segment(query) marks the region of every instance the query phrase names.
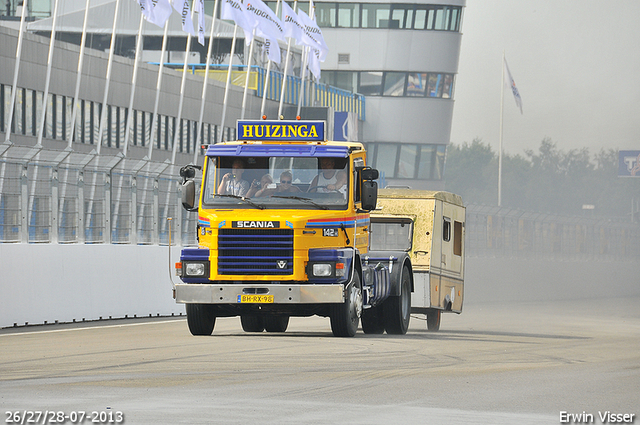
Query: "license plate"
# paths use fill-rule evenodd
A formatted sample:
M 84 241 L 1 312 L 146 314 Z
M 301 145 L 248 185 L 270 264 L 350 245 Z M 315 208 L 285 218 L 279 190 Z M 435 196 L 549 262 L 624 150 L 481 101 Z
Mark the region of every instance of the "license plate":
M 273 303 L 274 301 L 274 296 L 272 295 L 238 295 L 238 303 Z

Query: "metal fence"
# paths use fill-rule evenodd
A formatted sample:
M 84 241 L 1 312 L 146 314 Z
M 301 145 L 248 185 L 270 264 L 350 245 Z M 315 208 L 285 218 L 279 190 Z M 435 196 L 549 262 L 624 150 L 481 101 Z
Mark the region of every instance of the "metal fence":
M 466 217 L 466 246 L 468 255 L 476 257 L 502 257 L 568 260 L 601 260 L 634 261 L 640 260 L 640 226 L 620 220 L 588 217 L 572 217 L 477 205 L 468 205 Z
M 100 156 L 94 152 L 87 154 L 67 150 L 56 151 L 32 147 L 0 145 L 0 243 L 62 243 L 95 244 L 99 243 L 152 245 L 165 244 L 196 245 L 197 214 L 185 211 L 180 205 L 181 192 L 179 166 L 168 163 L 129 159 L 120 154 L 113 156 Z M 568 260 L 611 260 L 640 261 L 640 226 L 632 223 L 586 217 L 570 217 L 477 205 L 467 205 L 466 253 L 474 257 L 514 257 Z
M 168 161 L 161 163 L 144 160 L 125 159 L 122 155 L 106 157 L 69 151 L 53 151 L 34 148 L 13 146 L 5 151 L 0 162 L 0 242 L 55 243 L 168 244 L 170 237 L 172 244 L 194 245 L 197 215 L 185 211 L 180 205 L 180 180 L 177 166 L 172 166 Z

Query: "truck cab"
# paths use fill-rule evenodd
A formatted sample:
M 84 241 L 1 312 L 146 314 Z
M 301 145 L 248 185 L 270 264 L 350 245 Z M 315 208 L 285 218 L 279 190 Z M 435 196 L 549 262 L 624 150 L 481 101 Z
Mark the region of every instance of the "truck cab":
M 175 285 L 176 302 L 186 304 L 187 321 L 192 335 L 211 335 L 217 317 L 240 316 L 243 329 L 249 332 L 285 332 L 290 316 L 321 316 L 330 318 L 333 335 L 354 336 L 363 312 L 385 303 L 404 303 L 410 295 L 398 288 L 401 283 L 392 281 L 390 268 L 384 262 L 362 261 L 369 249 L 370 211 L 375 209 L 377 196 L 377 171 L 367 166 L 365 146 L 356 142 L 331 142 L 324 139 L 324 121 L 239 121 L 237 132 L 240 140 L 208 146 L 202 171 L 202 182 L 197 198 L 194 180 L 196 166 L 183 166 L 183 207 L 198 214 L 197 234 L 199 246 L 183 249 L 176 270 L 182 282 Z M 409 312 L 398 307 L 396 317 L 387 319 L 390 327 L 396 322 L 408 322 Z M 403 334 L 407 327 L 394 326 Z

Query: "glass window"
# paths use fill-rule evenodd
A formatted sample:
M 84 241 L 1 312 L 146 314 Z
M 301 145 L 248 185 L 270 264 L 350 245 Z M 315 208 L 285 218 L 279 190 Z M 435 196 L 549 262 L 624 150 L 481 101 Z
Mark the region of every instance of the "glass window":
M 415 20 L 413 29 L 420 30 L 427 28 L 426 27 L 427 9 L 423 7 L 419 6 L 415 13 Z
M 25 92 L 25 96 L 23 100 L 24 104 L 24 111 L 25 115 L 24 117 L 25 123 L 24 134 L 31 135 L 36 135 L 37 129 L 36 131 L 37 126 L 34 122 L 36 118 L 41 116 L 39 111 L 36 115 L 33 113 L 34 108 L 37 104 L 37 101 L 34 101 L 34 97 L 37 93 L 32 90 L 27 89 Z M 40 107 L 40 112 L 42 109 Z
M 391 221 L 372 218 L 371 224 L 370 247 L 371 250 L 393 250 L 410 251 L 412 244 L 412 239 L 413 221 L 406 219 L 400 219 Z
M 406 96 L 415 96 L 424 97 L 426 92 L 427 82 L 428 77 L 427 73 L 408 73 L 407 83 Z
M 408 144 L 402 144 L 400 151 L 400 160 L 399 158 L 397 177 L 400 178 L 414 178 L 416 169 L 417 153 L 418 145 Z
M 315 3 L 315 14 L 317 23 L 319 27 L 336 27 L 336 3 Z
M 102 104 L 98 103 L 90 102 L 91 112 L 91 118 L 89 130 L 91 133 L 90 143 L 98 145 L 100 138 L 99 131 L 99 127 L 100 119 L 102 108 Z
M 375 167 L 379 170 L 381 177 L 391 178 L 395 177 L 396 157 L 397 159 L 398 144 L 382 143 L 377 145 L 377 151 L 375 161 Z
M 430 30 L 434 29 L 434 22 L 435 16 L 436 14 L 434 9 L 429 9 L 427 10 L 426 29 Z
M 442 90 L 443 86 L 442 81 L 442 74 L 430 73 L 428 78 L 427 95 L 429 97 L 442 97 Z
M 434 29 L 437 30 L 442 30 L 446 29 L 446 19 L 447 15 L 446 13 L 447 11 L 445 7 L 436 10 Z
M 451 235 L 451 222 L 449 218 L 445 217 L 443 217 L 443 241 L 448 242 L 450 241 Z
M 444 167 L 445 153 L 446 145 L 436 145 L 436 154 L 434 167 L 433 180 L 442 180 L 443 176 Z
M 360 73 L 360 79 L 359 88 L 358 92 L 364 95 L 380 95 L 382 91 L 382 80 L 383 72 L 369 72 L 365 71 Z
M 384 4 L 362 4 L 362 28 L 389 28 L 390 5 Z
M 403 96 L 404 93 L 406 74 L 399 72 L 386 72 L 384 79 L 384 89 L 383 96 Z
M 454 31 L 458 31 L 459 29 L 459 24 L 460 8 L 456 7 L 455 6 L 452 10 L 451 24 L 449 30 Z
M 444 78 L 442 97 L 445 98 L 451 98 L 452 96 L 453 82 L 453 75 L 451 74 L 446 74 L 445 73 Z
M 337 71 L 335 75 L 335 86 L 339 88 L 353 92 L 357 92 L 357 73 L 350 71 Z
M 433 163 L 435 152 L 435 145 L 420 145 L 420 151 L 418 169 L 418 179 L 431 180 L 432 176 Z
M 410 29 L 412 28 L 412 23 L 414 11 L 414 5 L 394 5 L 391 14 L 391 20 L 389 28 Z
M 208 161 L 203 192 L 203 204 L 212 207 L 253 208 L 259 207 L 282 209 L 344 209 L 349 196 L 348 163 L 346 158 L 290 157 L 252 157 L 248 158 L 230 157 L 221 157 L 214 159 L 209 157 Z
M 0 132 L 5 132 L 5 123 L 8 119 L 7 109 L 7 100 L 6 98 L 7 86 L 0 84 Z
M 360 3 L 338 3 L 338 27 L 349 28 L 359 28 L 360 7 Z
M 25 89 L 21 88 L 16 88 L 16 94 L 14 115 L 15 129 L 15 134 L 24 134 L 25 122 L 24 123 L 25 109 Z

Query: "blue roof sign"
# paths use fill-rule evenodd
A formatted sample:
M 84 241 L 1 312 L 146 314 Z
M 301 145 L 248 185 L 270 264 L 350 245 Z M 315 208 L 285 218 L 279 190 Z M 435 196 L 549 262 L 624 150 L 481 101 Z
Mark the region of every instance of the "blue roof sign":
M 280 120 L 275 121 L 257 120 L 253 121 L 237 120 L 237 140 L 267 141 L 292 141 L 315 142 L 325 140 L 325 121 L 306 121 L 292 120 L 288 121 Z
M 246 157 L 323 157 L 346 158 L 349 154 L 349 148 L 346 146 L 341 146 L 309 144 L 294 144 L 290 145 L 272 144 L 234 144 L 230 145 L 222 144 L 209 145 L 206 154 L 208 156 L 223 156 Z

